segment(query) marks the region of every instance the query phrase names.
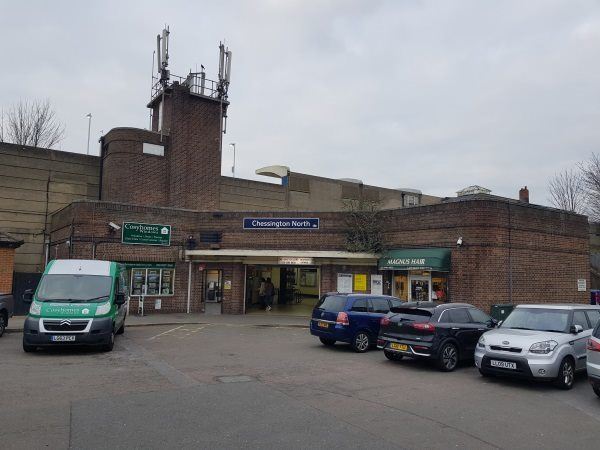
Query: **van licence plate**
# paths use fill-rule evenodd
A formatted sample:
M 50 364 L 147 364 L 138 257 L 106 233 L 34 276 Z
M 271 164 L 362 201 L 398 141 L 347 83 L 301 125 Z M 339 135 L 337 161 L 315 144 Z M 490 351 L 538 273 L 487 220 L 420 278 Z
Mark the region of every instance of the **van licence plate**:
M 500 361 L 494 360 L 490 360 L 490 364 L 492 367 L 496 367 L 506 369 L 516 370 L 518 368 L 517 367 L 516 363 L 512 362 Z
M 55 335 L 51 336 L 51 341 L 56 342 L 71 342 L 75 341 L 76 336 L 72 335 Z

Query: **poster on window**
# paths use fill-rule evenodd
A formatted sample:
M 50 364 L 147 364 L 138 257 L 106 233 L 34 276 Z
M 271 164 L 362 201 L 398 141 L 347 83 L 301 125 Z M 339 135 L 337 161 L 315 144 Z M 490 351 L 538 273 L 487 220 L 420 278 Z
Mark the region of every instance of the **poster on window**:
M 367 290 L 367 275 L 365 274 L 357 274 L 355 275 L 354 276 L 354 291 L 363 292 Z
M 382 295 L 383 293 L 383 284 L 382 275 L 380 274 L 374 274 L 376 275 L 371 275 L 371 294 L 376 295 Z
M 352 274 L 337 273 L 337 292 L 342 293 L 352 293 L 352 287 L 353 278 Z

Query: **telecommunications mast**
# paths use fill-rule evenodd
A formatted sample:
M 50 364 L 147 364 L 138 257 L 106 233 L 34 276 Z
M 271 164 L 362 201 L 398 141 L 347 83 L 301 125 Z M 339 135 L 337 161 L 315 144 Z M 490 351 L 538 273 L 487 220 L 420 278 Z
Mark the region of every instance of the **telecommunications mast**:
M 168 68 L 168 64 L 169 56 L 168 52 L 169 50 L 169 28 L 167 25 L 162 31 L 162 35 L 157 35 L 157 49 L 156 53 L 157 59 L 157 69 L 160 82 L 163 87 L 167 85 L 169 81 L 170 77 L 170 72 Z
M 221 112 L 221 138 L 220 147 L 222 153 L 222 135 L 226 134 L 227 122 L 227 108 L 228 90 L 230 82 L 232 52 L 225 46 L 223 42 L 220 42 L 219 47 L 219 65 L 217 89 Z

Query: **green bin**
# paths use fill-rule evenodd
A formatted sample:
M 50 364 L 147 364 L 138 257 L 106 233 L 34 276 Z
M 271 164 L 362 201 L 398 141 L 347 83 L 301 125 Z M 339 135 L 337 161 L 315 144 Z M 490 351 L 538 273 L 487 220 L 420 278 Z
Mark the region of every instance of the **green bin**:
M 511 304 L 496 304 L 491 306 L 491 314 L 490 312 L 491 317 L 499 321 L 505 320 L 506 318 L 514 308 L 515 305 Z

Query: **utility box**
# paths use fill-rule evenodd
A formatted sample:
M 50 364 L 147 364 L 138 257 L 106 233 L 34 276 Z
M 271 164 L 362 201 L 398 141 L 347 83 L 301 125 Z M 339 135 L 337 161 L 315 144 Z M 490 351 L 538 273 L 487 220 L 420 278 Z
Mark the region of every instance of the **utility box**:
M 490 312 L 491 317 L 499 321 L 504 321 L 510 313 L 514 309 L 515 305 L 511 304 L 496 304 L 491 306 L 491 314 Z

